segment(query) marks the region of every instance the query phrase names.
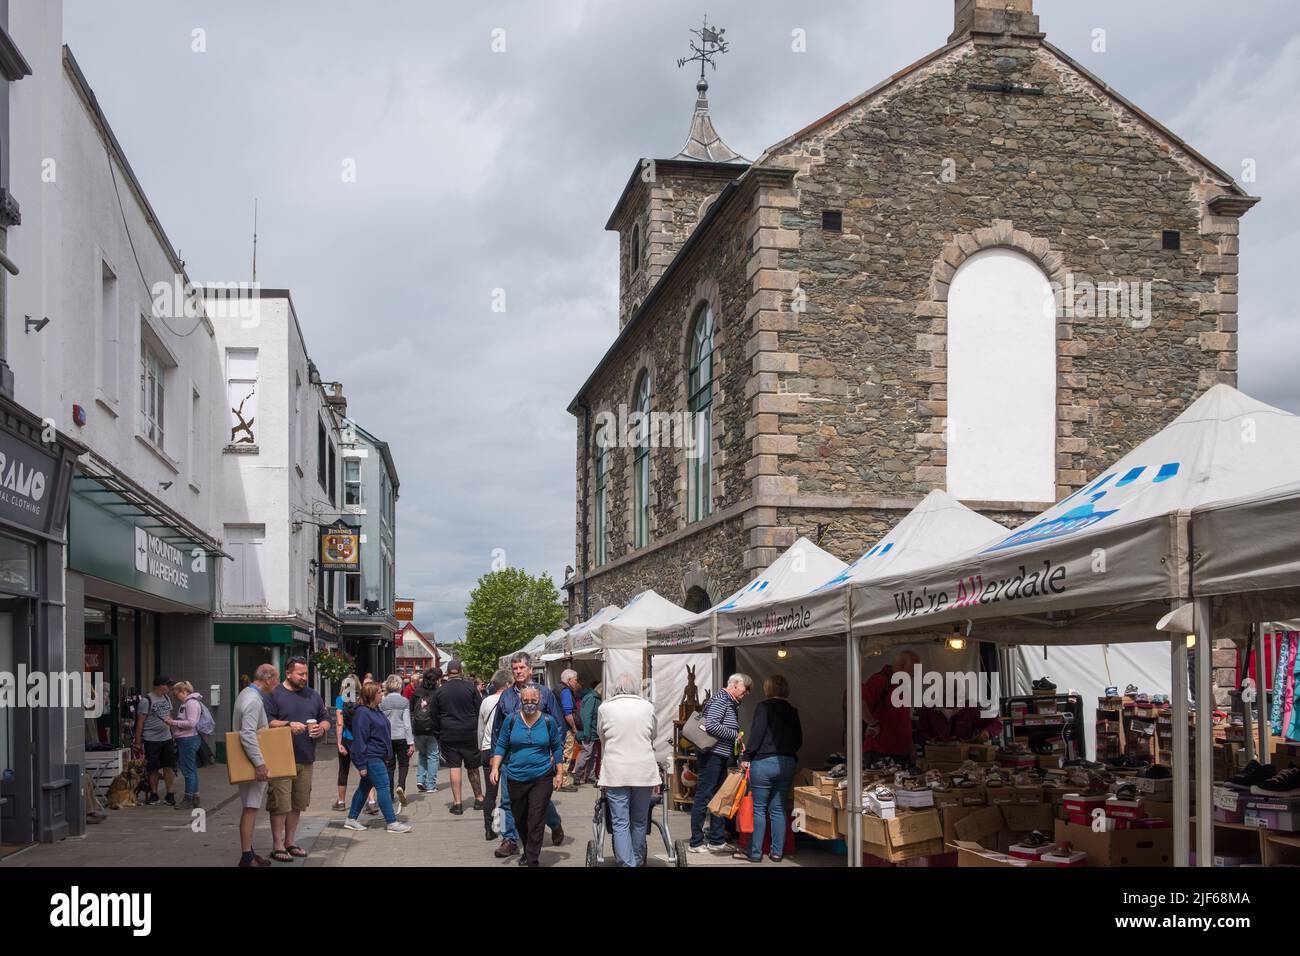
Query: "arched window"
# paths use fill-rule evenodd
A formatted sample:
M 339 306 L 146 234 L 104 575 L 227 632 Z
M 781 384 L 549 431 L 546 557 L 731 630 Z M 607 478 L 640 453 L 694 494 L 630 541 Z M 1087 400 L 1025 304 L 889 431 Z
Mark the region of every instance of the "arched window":
M 634 274 L 639 270 L 641 255 L 641 248 L 639 224 L 635 224 L 632 230 L 630 246 L 629 273 Z
M 688 522 L 695 522 L 708 516 L 712 511 L 711 488 L 711 411 L 712 399 L 714 319 L 710 305 L 704 304 L 699 310 L 694 321 L 689 352 L 689 369 L 687 391 L 691 441 L 687 448 L 687 466 Z
M 649 527 L 650 511 L 649 500 L 650 470 L 651 410 L 650 381 L 648 372 L 642 372 L 636 390 L 634 411 L 639 414 L 640 426 L 638 430 L 634 456 L 633 481 L 633 504 L 634 548 L 644 547 L 649 542 Z
M 693 613 L 699 613 L 708 610 L 712 605 L 711 599 L 706 591 L 702 588 L 698 586 L 692 586 L 685 596 L 684 608 Z
M 603 429 L 597 432 L 597 447 L 595 459 L 595 494 L 594 498 L 595 518 L 595 565 L 600 566 L 606 563 L 608 556 L 608 441 Z
M 1055 301 L 1048 276 L 1029 258 L 1011 249 L 993 248 L 974 254 L 958 269 L 950 286 L 948 304 L 948 388 L 947 491 L 961 500 L 1047 502 L 1056 501 L 1056 338 Z

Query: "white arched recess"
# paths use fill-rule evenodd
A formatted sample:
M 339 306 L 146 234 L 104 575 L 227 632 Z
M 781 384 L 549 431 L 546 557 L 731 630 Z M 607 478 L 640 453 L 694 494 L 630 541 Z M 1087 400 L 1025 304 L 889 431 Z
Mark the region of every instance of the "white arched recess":
M 963 263 L 952 279 L 948 298 L 947 491 L 961 501 L 1052 502 L 1056 501 L 1056 310 L 1052 286 L 1046 273 L 1030 258 L 1010 248 L 993 248 L 976 253 Z

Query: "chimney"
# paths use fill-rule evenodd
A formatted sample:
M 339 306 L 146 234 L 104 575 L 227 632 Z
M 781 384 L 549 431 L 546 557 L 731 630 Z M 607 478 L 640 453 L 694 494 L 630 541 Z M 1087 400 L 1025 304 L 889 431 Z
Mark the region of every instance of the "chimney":
M 1011 35 L 1037 37 L 1041 36 L 1038 16 L 1033 13 L 1033 0 L 955 0 L 955 28 L 949 39 L 949 43 L 968 35 Z
M 336 411 L 340 417 L 345 417 L 347 412 L 347 400 L 343 393 L 343 387 L 341 383 L 326 383 L 326 401 L 329 406 Z

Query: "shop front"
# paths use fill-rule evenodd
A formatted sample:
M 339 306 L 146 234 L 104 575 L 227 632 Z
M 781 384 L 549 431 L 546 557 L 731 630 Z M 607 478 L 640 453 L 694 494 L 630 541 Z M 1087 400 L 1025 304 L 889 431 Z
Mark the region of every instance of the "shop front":
M 73 478 L 68 510 L 67 599 L 67 654 L 95 678 L 96 692 L 102 703 L 98 715 L 68 726 L 68 759 L 89 766 L 115 766 L 127 759 L 134 732 L 133 710 L 136 699 L 150 690 L 154 678 L 159 674 L 191 682 L 217 716 L 223 703 L 219 678 L 212 665 L 213 615 L 217 563 L 223 554 L 210 538 L 120 474 L 99 463 L 81 465 Z
M 0 845 L 55 841 L 80 828 L 80 772 L 65 746 L 65 725 L 82 717 L 81 701 L 67 710 L 62 700 L 31 698 L 19 675 L 55 675 L 69 670 L 64 627 L 64 533 L 71 476 L 81 446 L 43 426 L 42 421 L 0 395 L 0 682 L 10 690 L 0 694 Z

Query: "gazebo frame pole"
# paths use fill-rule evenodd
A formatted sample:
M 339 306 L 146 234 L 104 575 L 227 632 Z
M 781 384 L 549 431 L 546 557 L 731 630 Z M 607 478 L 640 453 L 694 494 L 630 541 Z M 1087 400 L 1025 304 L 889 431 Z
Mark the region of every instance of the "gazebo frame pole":
M 847 724 L 846 783 L 846 833 L 848 866 L 859 869 L 862 865 L 862 791 L 863 751 L 861 682 L 862 684 L 862 647 L 854 635 L 852 623 L 852 589 L 848 588 L 846 595 L 847 668 L 846 709 Z
M 1211 867 L 1213 863 L 1213 725 L 1213 712 L 1215 708 L 1212 685 L 1213 630 L 1211 620 L 1211 601 L 1207 598 L 1195 599 L 1194 615 L 1196 639 L 1196 707 L 1195 811 L 1197 838 L 1197 867 Z
M 1188 659 L 1185 633 L 1174 633 L 1170 641 L 1171 653 L 1172 753 L 1174 830 L 1173 835 L 1174 867 L 1186 867 L 1190 865 L 1190 793 L 1189 780 L 1190 774 L 1188 722 Z M 1182 602 L 1174 601 L 1170 610 L 1176 609 Z

